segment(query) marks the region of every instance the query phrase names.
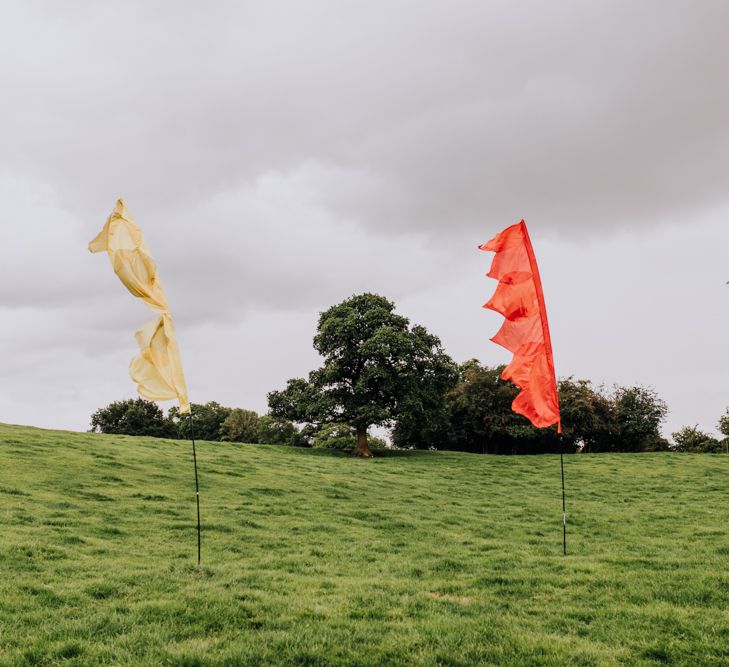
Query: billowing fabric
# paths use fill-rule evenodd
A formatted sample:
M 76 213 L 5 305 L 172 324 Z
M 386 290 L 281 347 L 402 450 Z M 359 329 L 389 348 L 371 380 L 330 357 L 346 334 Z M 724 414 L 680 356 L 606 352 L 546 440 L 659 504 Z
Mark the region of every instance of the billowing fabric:
M 149 400 L 164 400 L 179 399 L 180 413 L 189 413 L 190 405 L 173 322 L 155 264 L 141 231 L 129 213 L 122 199 L 119 199 L 101 232 L 88 245 L 90 252 L 107 252 L 116 275 L 134 296 L 142 299 L 158 316 L 134 333 L 141 352 L 130 362 L 130 375 L 137 385 L 140 396 Z
M 522 390 L 511 405 L 514 411 L 528 418 L 534 426 L 542 428 L 557 424 L 561 432 L 559 404 L 551 341 L 541 282 L 535 257 L 524 220 L 502 231 L 479 249 L 496 253 L 487 276 L 496 279 L 499 283 L 493 296 L 483 307 L 496 311 L 506 318 L 501 328 L 491 340 L 513 353 L 514 357 L 502 374 L 502 378 L 511 382 Z

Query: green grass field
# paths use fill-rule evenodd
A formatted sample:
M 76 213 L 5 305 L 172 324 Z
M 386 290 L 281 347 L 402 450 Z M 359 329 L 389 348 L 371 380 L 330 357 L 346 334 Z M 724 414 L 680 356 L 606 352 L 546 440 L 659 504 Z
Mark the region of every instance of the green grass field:
M 192 460 L 188 442 L 71 433 L 0 425 L 0 665 L 424 665 L 729 665 L 729 456 L 668 454 L 571 456 L 566 458 L 570 556 L 562 557 L 559 464 L 557 456 L 500 457 L 428 452 L 391 454 L 368 461 L 312 450 L 219 443 L 199 443 L 203 524 L 203 568 L 197 569 Z

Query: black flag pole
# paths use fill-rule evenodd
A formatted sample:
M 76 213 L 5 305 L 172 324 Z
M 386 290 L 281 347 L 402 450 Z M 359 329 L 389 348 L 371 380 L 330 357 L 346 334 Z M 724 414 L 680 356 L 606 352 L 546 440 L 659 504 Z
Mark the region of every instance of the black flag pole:
M 561 477 L 562 490 L 563 526 L 563 555 L 567 556 L 566 528 L 566 510 L 565 487 L 563 452 L 563 446 L 560 442 L 560 455 Z
M 190 433 L 192 445 L 194 467 L 196 495 L 197 519 L 197 558 L 198 566 L 200 566 L 201 560 L 201 532 L 199 487 L 195 440 L 194 433 L 194 425 L 192 409 L 190 411 Z

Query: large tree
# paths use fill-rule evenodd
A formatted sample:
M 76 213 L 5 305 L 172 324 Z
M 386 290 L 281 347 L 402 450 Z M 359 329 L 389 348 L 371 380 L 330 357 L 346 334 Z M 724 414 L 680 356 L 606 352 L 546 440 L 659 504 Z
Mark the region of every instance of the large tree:
M 368 293 L 352 297 L 322 313 L 319 319 L 313 346 L 324 359 L 322 367 L 310 373 L 308 379 L 296 378 L 289 381 L 285 390 L 268 393 L 270 414 L 300 423 L 321 424 L 337 422 L 352 425 L 356 435 L 355 454 L 365 457 L 371 456 L 367 438 L 370 426 L 389 426 L 407 410 L 419 405 L 425 405 L 455 377 L 455 365 L 442 349 L 439 339 L 421 326 L 410 327 L 408 319 L 394 312 L 394 304 L 382 296 Z

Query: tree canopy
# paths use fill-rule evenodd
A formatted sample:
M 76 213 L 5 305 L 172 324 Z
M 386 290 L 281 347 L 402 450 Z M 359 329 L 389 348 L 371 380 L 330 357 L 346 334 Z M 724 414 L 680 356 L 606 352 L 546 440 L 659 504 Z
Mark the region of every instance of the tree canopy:
M 561 446 L 555 429 L 537 429 L 525 418 L 512 410 L 511 405 L 519 390 L 501 377 L 504 367 L 484 367 L 475 360 L 470 360 L 461 365 L 457 385 L 446 394 L 449 424 L 449 434 L 444 448 L 482 453 L 511 454 L 557 452 Z
M 723 452 L 725 448 L 723 443 L 712 436 L 702 431 L 696 426 L 686 426 L 671 434 L 674 441 L 674 451 L 684 452 L 705 453 L 716 453 Z
M 416 448 L 450 449 L 482 453 L 511 454 L 533 454 L 563 451 L 605 452 L 614 451 L 643 451 L 667 448 L 668 444 L 660 435 L 660 427 L 666 417 L 666 405 L 652 389 L 643 387 L 616 387 L 610 392 L 587 381 L 570 377 L 561 379 L 558 383 L 563 433 L 558 435 L 557 428 L 537 429 L 525 418 L 512 410 L 511 405 L 519 390 L 501 378 L 504 366 L 489 367 L 481 365 L 477 360 L 470 360 L 458 366 L 458 382 L 444 393 L 442 405 L 429 421 L 404 417 L 405 429 L 399 420 L 393 430 L 393 441 L 398 445 Z
M 177 436 L 176 428 L 166 417 L 163 412 L 156 403 L 139 398 L 115 401 L 93 413 L 91 417 L 91 431 L 109 434 L 118 434 L 173 438 Z
M 258 428 L 259 416 L 255 411 L 236 408 L 232 409 L 220 426 L 221 440 L 235 442 L 258 443 Z
M 368 428 L 376 425 L 389 426 L 399 417 L 416 410 L 427 411 L 427 406 L 441 396 L 445 387 L 456 378 L 456 366 L 442 349 L 440 340 L 421 326 L 410 327 L 408 319 L 394 312 L 394 304 L 382 296 L 368 293 L 354 296 L 320 314 L 313 347 L 323 358 L 323 365 L 309 374 L 308 379 L 296 378 L 289 380 L 284 390 L 270 392 L 268 396 L 271 415 L 302 423 L 321 424 L 336 422 L 350 425 L 356 433 L 356 455 L 366 457 L 371 455 L 367 440 Z
M 520 454 L 580 451 L 587 452 L 652 451 L 670 448 L 660 432 L 668 407 L 652 388 L 639 386 L 605 388 L 575 377 L 560 378 L 558 388 L 563 430 L 559 435 L 556 428 L 538 429 L 511 408 L 519 390 L 501 377 L 504 366 L 488 367 L 472 358 L 459 366 L 444 352 L 439 338 L 396 312 L 394 304 L 383 296 L 367 293 L 350 297 L 320 314 L 312 344 L 322 358 L 322 364 L 305 378 L 291 378 L 283 390 L 268 393 L 269 414 L 259 417 L 254 411 L 224 406 L 214 401 L 193 405 L 195 437 L 207 440 L 349 448 L 352 442 L 358 456 L 371 456 L 367 433 L 374 426 L 391 427 L 392 445 L 409 449 L 448 449 L 481 453 Z M 92 431 L 189 438 L 191 420 L 173 407 L 167 417 L 153 402 L 131 399 L 110 404 L 92 415 Z M 720 419 L 718 428 L 728 439 L 720 443 L 694 426 L 674 433 L 677 451 L 714 451 L 720 446 L 729 449 L 729 409 Z
M 307 438 L 300 435 L 292 422 L 267 415 L 259 416 L 254 411 L 224 406 L 214 401 L 203 404 L 192 404 L 194 419 L 194 434 L 197 440 L 203 440 L 308 446 Z M 96 411 L 91 418 L 91 431 L 106 433 L 188 439 L 191 435 L 189 414 L 180 414 L 178 407 L 172 407 L 166 415 L 156 403 L 142 399 L 129 399 L 114 402 Z

